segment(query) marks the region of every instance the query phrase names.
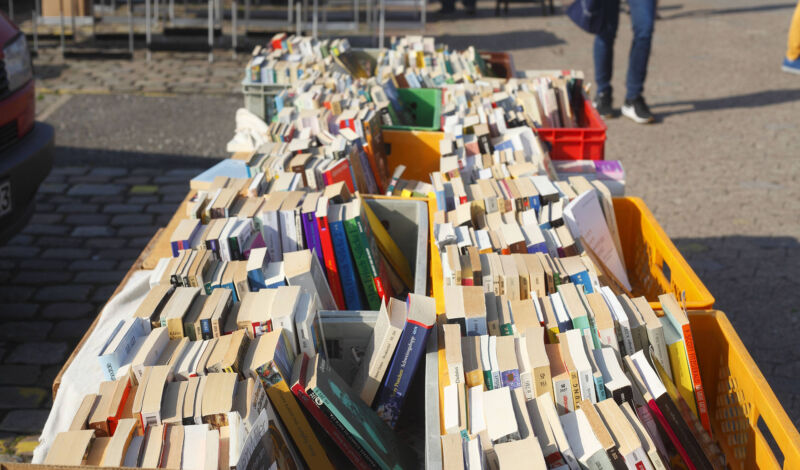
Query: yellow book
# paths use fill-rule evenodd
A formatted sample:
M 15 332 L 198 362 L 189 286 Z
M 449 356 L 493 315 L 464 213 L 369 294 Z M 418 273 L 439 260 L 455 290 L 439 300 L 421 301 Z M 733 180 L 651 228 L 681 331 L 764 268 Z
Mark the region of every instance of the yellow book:
M 679 339 L 670 343 L 670 339 L 667 339 L 670 364 L 673 374 L 674 382 L 679 392 L 697 417 L 697 412 L 694 392 L 688 360 L 686 356 L 683 339 Z M 665 337 L 667 336 L 665 329 Z
M 362 198 L 362 206 L 369 222 L 370 227 L 375 238 L 379 249 L 384 255 L 405 286 L 410 289 L 413 289 L 414 281 L 412 272 L 407 259 L 378 218 L 374 213 L 367 202 Z

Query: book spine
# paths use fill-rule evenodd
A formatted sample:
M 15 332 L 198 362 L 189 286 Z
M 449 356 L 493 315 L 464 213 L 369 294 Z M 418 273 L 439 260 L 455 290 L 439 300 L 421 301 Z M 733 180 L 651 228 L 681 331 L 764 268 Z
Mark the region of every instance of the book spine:
M 303 233 L 303 237 L 306 243 L 306 247 L 310 250 L 315 253 L 319 253 L 320 249 L 315 243 L 315 241 L 312 229 L 312 224 L 316 226 L 316 221 L 313 213 L 302 213 L 301 217 Z M 320 260 L 322 264 L 325 261 Z
M 598 374 L 593 376 L 594 378 L 595 391 L 597 396 L 597 403 L 606 399 L 605 388 L 603 379 L 602 375 Z
M 369 310 L 380 310 L 380 298 L 377 292 L 372 271 L 367 253 L 367 247 L 362 238 L 358 228 L 354 219 L 343 220 L 344 227 L 350 246 L 355 264 L 367 302 Z
M 363 460 L 358 452 L 350 445 L 349 441 L 345 438 L 317 405 L 313 399 L 307 394 L 305 389 L 301 384 L 297 383 L 290 388 L 293 393 L 317 422 L 321 425 L 326 432 L 333 440 L 339 448 L 358 469 L 365 470 L 369 470 L 372 468 Z
M 648 401 L 648 405 L 653 415 L 659 424 L 662 430 L 668 437 L 679 454 L 690 470 L 695 470 L 696 468 L 690 458 L 686 450 L 658 406 L 655 400 L 652 399 Z
M 419 324 L 411 321 L 407 321 L 397 346 L 395 354 L 373 407 L 381 418 L 388 423 L 391 428 L 395 427 L 407 393 L 420 361 L 424 355 L 427 339 L 432 327 Z
M 262 226 L 262 233 L 269 255 L 269 260 L 275 262 L 283 260 L 282 252 L 280 226 L 278 211 L 270 211 L 264 213 L 263 218 L 264 222 Z
M 334 469 L 325 455 L 323 448 L 303 414 L 297 402 L 294 398 L 285 381 L 281 380 L 267 388 L 267 394 L 282 422 L 291 436 L 306 463 L 309 468 Z
M 98 360 L 99 362 L 105 378 L 105 380 L 110 381 L 116 380 L 116 372 L 120 366 L 118 357 L 114 354 L 106 354 L 108 355 L 98 356 Z
M 507 386 L 512 390 L 521 386 L 521 381 L 520 374 L 518 369 L 509 369 L 501 372 L 501 386 Z
M 201 319 L 200 322 L 201 336 L 203 340 L 213 339 L 213 331 L 212 333 L 211 323 L 210 319 Z
M 374 238 L 368 233 L 360 216 L 354 218 L 358 230 L 358 234 L 361 239 L 365 252 L 367 258 L 371 276 L 373 280 L 376 291 L 379 298 L 388 301 L 389 296 L 387 287 L 384 283 L 379 266 L 379 261 L 377 253 L 374 249 Z M 379 303 L 373 310 L 377 310 L 381 307 Z
M 683 325 L 684 344 L 689 365 L 697 407 L 697 412 L 703 426 L 710 435 L 712 435 L 710 420 L 707 409 L 707 403 L 699 369 L 693 338 L 692 332 L 689 324 Z
M 333 247 L 335 251 L 338 264 L 339 279 L 341 280 L 341 288 L 343 292 L 348 292 L 347 296 L 343 298 L 342 303 L 346 302 L 346 306 L 348 310 L 360 310 L 364 308 L 362 303 L 356 269 L 352 258 L 345 227 L 342 221 L 338 221 L 330 224 L 330 234 L 333 241 Z
M 336 415 L 332 410 L 332 405 L 325 395 L 318 388 L 310 388 L 306 390 L 309 396 L 333 425 L 345 438 L 354 450 L 358 453 L 359 457 L 363 460 L 372 468 L 381 468 L 370 454 L 353 435 L 344 424 Z
M 705 469 L 712 469 L 713 467 L 706 457 L 700 444 L 692 433 L 688 425 L 683 419 L 674 403 L 668 395 L 665 393 L 654 400 L 659 409 L 672 428 L 677 437 L 683 444 L 686 451 L 695 466 Z
M 344 295 L 337 263 L 337 258 L 335 254 L 331 228 L 327 217 L 317 217 L 317 225 L 323 261 L 322 264 L 325 268 L 330 287 L 338 308 L 342 310 L 346 308 Z
M 570 380 L 567 378 L 562 378 L 553 380 L 554 401 L 559 415 L 564 414 L 567 412 L 574 410 L 573 399 Z
M 628 470 L 628 468 L 623 457 L 619 452 L 617 446 L 613 446 L 606 450 L 609 459 L 614 470 Z

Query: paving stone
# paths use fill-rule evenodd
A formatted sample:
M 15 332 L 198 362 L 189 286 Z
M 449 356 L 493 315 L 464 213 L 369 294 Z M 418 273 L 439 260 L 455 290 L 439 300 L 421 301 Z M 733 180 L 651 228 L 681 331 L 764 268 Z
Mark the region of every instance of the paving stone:
M 15 261 L 3 259 L 0 259 L 0 272 L 3 271 L 10 271 L 16 267 L 18 265 Z
M 90 170 L 89 175 L 99 175 L 107 177 L 116 177 L 126 175 L 129 173 L 129 170 L 125 168 L 113 167 L 95 167 Z
M 47 392 L 41 388 L 28 387 L 0 386 L 0 409 L 34 408 L 39 406 L 46 396 Z
M 23 233 L 30 235 L 64 235 L 69 231 L 69 227 L 65 225 L 61 224 L 52 225 L 42 224 L 29 224 L 23 229 Z
M 91 254 L 91 250 L 80 248 L 65 248 L 61 249 L 57 248 L 52 248 L 45 250 L 40 257 L 47 258 L 72 260 L 88 258 Z
M 42 317 L 49 319 L 72 319 L 93 316 L 96 312 L 95 307 L 92 303 L 78 302 L 60 302 L 47 305 L 42 311 Z
M 39 443 L 39 438 L 38 433 L 37 435 L 25 436 L 17 442 L 14 446 L 15 457 L 19 457 L 28 462 L 33 457 L 33 453 Z
M 114 183 L 124 184 L 129 185 L 142 185 L 151 182 L 151 178 L 146 176 L 124 176 L 126 177 L 115 178 Z
M 141 213 L 144 209 L 144 204 L 139 204 L 128 203 L 124 204 L 108 204 L 103 208 L 103 212 L 115 214 L 128 213 Z
M 174 214 L 178 207 L 174 204 L 168 203 L 166 204 L 151 204 L 147 206 L 146 210 L 148 213 L 163 214 L 167 214 L 171 216 Z
M 10 354 L 5 362 L 13 364 L 36 364 L 40 365 L 59 364 L 66 358 L 68 351 L 68 347 L 67 343 L 61 342 L 26 342 L 17 346 Z
M 159 192 L 159 187 L 156 185 L 135 185 L 130 188 L 130 194 L 151 194 Z
M 156 176 L 162 174 L 162 170 L 157 169 L 153 168 L 134 168 L 131 172 L 132 176 L 133 175 Z
M 129 239 L 128 246 L 134 248 L 143 249 L 152 238 L 153 237 L 147 236 L 142 237 L 137 237 Z
M 74 214 L 68 215 L 65 219 L 65 224 L 76 225 L 104 225 L 108 223 L 110 216 L 106 214 L 94 213 L 87 213 L 85 214 Z
M 55 183 L 43 182 L 39 187 L 38 191 L 43 194 L 62 194 L 68 188 L 68 184 L 59 183 Z
M 30 246 L 0 246 L 0 258 L 30 258 L 35 256 L 39 253 L 40 249 L 38 247 Z
M 114 184 L 87 184 L 78 184 L 71 187 L 66 193 L 70 196 L 110 196 L 119 194 L 126 190 L 126 185 Z
M 113 285 L 108 286 L 102 286 L 98 288 L 92 296 L 92 300 L 96 302 L 105 304 L 111 297 L 116 289 L 117 286 Z
M 176 203 L 175 207 L 177 208 L 179 203 L 180 203 L 184 200 L 186 196 L 186 192 L 182 193 L 175 192 L 177 193 L 166 193 L 162 195 L 162 202 L 169 203 Z
M 4 303 L 20 303 L 29 299 L 33 294 L 35 289 L 31 287 L 10 286 L 0 285 L 0 306 Z
M 78 203 L 73 204 L 65 204 L 59 205 L 57 211 L 61 213 L 95 213 L 99 211 L 100 205 L 98 204 Z
M 36 384 L 41 387 L 46 387 L 52 389 L 53 382 L 60 372 L 62 365 L 53 365 L 51 366 L 45 366 L 42 370 L 41 374 Z M 45 404 L 47 406 L 52 407 L 52 405 Z M 52 397 L 48 399 L 49 402 Z
M 138 250 L 130 248 L 120 248 L 122 249 L 106 250 L 102 250 L 97 253 L 99 259 L 127 260 L 134 261 L 139 255 L 142 250 Z
M 29 245 L 33 243 L 34 237 L 30 235 L 22 234 L 21 233 L 16 235 L 9 239 L 6 245 L 11 246 L 16 246 L 20 245 L 25 246 Z
M 49 410 L 29 409 L 13 410 L 8 413 L 0 424 L 0 429 L 9 431 L 37 433 L 41 431 L 49 415 Z
M 68 237 L 63 237 L 41 236 L 36 240 L 35 245 L 41 248 L 79 248 L 83 243 L 83 239 L 75 237 L 76 238 Z
M 146 195 L 142 196 L 138 195 L 136 196 L 130 196 L 127 202 L 131 204 L 147 204 L 156 203 L 159 201 L 159 197 L 156 195 Z
M 36 383 L 40 375 L 40 367 L 33 365 L 20 365 L 0 364 L 0 385 L 31 385 Z
M 87 173 L 90 167 L 84 166 L 54 166 L 51 171 L 51 175 L 82 175 Z
M 84 226 L 76 227 L 73 231 L 71 235 L 74 237 L 95 238 L 105 237 L 109 237 L 114 236 L 115 232 L 114 228 L 107 225 L 95 225 L 93 226 Z
M 119 228 L 118 235 L 124 237 L 146 236 L 148 235 L 152 237 L 155 233 L 158 227 L 155 226 L 127 226 Z
M 28 319 L 33 318 L 39 309 L 39 305 L 35 303 L 0 303 L 0 318 L 5 320 Z M 26 288 L 30 290 L 31 293 L 34 289 Z
M 116 264 L 116 262 L 112 260 L 92 259 L 81 259 L 71 262 L 68 269 L 72 271 L 102 270 L 112 270 Z
M 124 238 L 110 237 L 112 238 L 96 238 L 87 240 L 85 246 L 88 248 L 104 249 L 113 248 L 118 248 L 124 246 L 126 242 Z
M 63 270 L 68 266 L 68 262 L 63 260 L 47 259 L 34 258 L 30 259 L 23 259 L 19 260 L 19 268 L 22 270 L 45 270 L 52 271 Z
M 122 195 L 115 195 L 109 196 L 96 196 L 89 198 L 88 202 L 93 203 L 104 205 L 109 204 L 115 204 L 124 203 L 126 200 L 126 196 Z
M 74 282 L 93 284 L 117 284 L 122 280 L 125 275 L 126 271 L 87 271 L 78 273 Z
M 68 301 L 80 301 L 87 300 L 93 287 L 88 285 L 71 284 L 67 285 L 47 286 L 40 289 L 37 294 L 36 299 L 39 301 L 57 302 Z
M 119 214 L 114 216 L 111 220 L 111 225 L 118 226 L 130 225 L 139 226 L 144 225 L 148 225 L 152 224 L 153 216 L 149 214 L 143 214 L 140 213 L 136 214 Z
M 60 222 L 64 218 L 63 214 L 55 213 L 45 213 L 37 211 L 31 218 L 30 222 L 37 224 L 55 224 Z
M 73 273 L 66 271 L 22 271 L 14 279 L 13 283 L 20 285 L 49 285 L 65 283 L 71 280 Z
M 165 184 L 160 186 L 159 191 L 162 194 L 181 194 L 184 198 L 190 188 L 187 184 Z
M 84 319 L 77 319 L 63 320 L 58 322 L 50 335 L 50 339 L 55 340 L 64 339 L 73 340 L 77 340 L 83 337 L 94 319 L 89 318 Z
M 41 321 L 19 321 L 15 322 L 8 322 L 0 324 L 0 340 L 12 341 L 21 339 L 28 340 L 40 340 L 46 338 L 52 326 L 51 322 Z

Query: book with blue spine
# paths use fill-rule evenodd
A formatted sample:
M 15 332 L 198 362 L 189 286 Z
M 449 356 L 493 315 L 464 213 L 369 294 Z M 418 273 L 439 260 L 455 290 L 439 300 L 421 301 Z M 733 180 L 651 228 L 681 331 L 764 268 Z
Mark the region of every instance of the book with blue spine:
M 149 332 L 149 327 L 145 326 L 145 320 L 141 318 L 135 317 L 125 320 L 121 320 L 115 328 L 107 343 L 103 348 L 98 356 L 98 360 L 104 374 L 105 380 L 116 380 L 116 375 L 119 368 L 129 362 L 136 345 L 138 338 L 146 336 Z
M 339 275 L 342 286 L 342 290 L 348 295 L 345 295 L 345 303 L 348 310 L 362 310 L 364 305 L 355 266 L 352 257 L 349 244 L 343 223 L 344 215 L 344 205 L 331 205 L 328 210 L 328 220 L 331 238 L 333 243 L 336 260 L 339 270 Z
M 381 418 L 393 429 L 396 425 L 413 378 L 416 371 L 424 355 L 428 337 L 433 328 L 436 318 L 436 303 L 433 298 L 415 294 L 408 294 L 407 301 L 407 319 L 389 368 L 374 403 L 373 407 Z

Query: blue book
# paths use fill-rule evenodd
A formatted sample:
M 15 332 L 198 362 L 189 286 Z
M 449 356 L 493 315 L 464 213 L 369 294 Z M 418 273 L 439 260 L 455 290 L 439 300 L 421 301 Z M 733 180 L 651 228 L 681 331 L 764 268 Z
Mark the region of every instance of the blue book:
M 330 230 L 331 240 L 334 247 L 334 251 L 345 299 L 345 303 L 348 310 L 362 310 L 365 305 L 363 301 L 355 266 L 352 257 L 343 222 L 344 216 L 344 205 L 331 205 L 328 210 L 328 222 Z
M 130 319 L 120 321 L 114 329 L 107 342 L 98 356 L 98 360 L 103 372 L 105 380 L 112 381 L 117 379 L 117 372 L 120 367 L 130 362 L 138 339 L 145 336 L 150 332 L 146 329 L 144 320 L 140 318 L 128 318 Z
M 427 340 L 436 319 L 436 304 L 433 298 L 415 294 L 409 294 L 407 300 L 407 319 L 396 348 L 390 365 L 374 403 L 373 407 L 380 417 L 393 429 L 396 425 L 415 373 L 424 356 Z

